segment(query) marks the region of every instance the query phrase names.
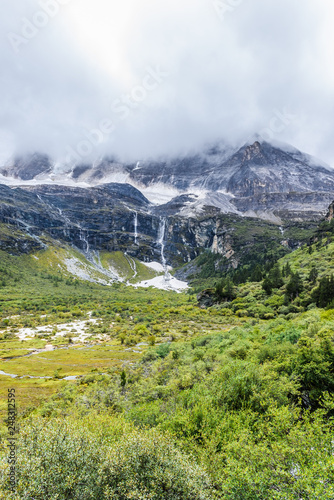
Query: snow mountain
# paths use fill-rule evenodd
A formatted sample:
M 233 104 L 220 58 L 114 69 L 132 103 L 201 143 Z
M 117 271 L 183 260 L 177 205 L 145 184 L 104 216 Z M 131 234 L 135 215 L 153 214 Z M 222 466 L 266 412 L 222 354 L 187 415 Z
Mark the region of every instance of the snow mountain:
M 270 253 L 283 254 L 305 243 L 334 200 L 334 170 L 320 161 L 287 145 L 269 143 L 257 139 L 233 150 L 220 143 L 209 147 L 198 153 L 181 157 L 139 161 L 128 164 L 110 156 L 91 163 L 64 165 L 38 153 L 9 161 L 0 168 L 0 250 L 17 255 L 24 253 L 31 254 L 38 259 L 40 254 L 49 249 L 67 272 L 80 278 L 108 284 L 115 281 L 128 280 L 131 285 L 164 287 L 170 289 L 184 289 L 189 278 L 201 270 L 197 267 L 198 257 L 205 252 L 216 253 L 221 271 L 265 261 Z M 173 278 L 171 274 L 171 267 L 179 269 Z M 129 276 L 122 274 L 127 267 Z
M 166 212 L 186 217 L 196 216 L 208 210 L 216 209 L 221 213 L 242 214 L 272 220 L 292 219 L 293 220 L 316 219 L 324 215 L 329 204 L 334 199 L 334 170 L 322 162 L 286 144 L 273 144 L 257 138 L 253 142 L 245 144 L 239 149 L 232 148 L 220 143 L 211 146 L 196 154 L 191 154 L 173 158 L 148 159 L 130 163 L 123 162 L 115 158 L 107 157 L 91 163 L 85 162 L 73 165 L 60 165 L 45 155 L 35 154 L 24 157 L 16 158 L 0 168 L 0 183 L 10 185 L 37 185 L 48 184 L 88 188 L 111 183 L 132 185 L 155 205 L 157 214 Z

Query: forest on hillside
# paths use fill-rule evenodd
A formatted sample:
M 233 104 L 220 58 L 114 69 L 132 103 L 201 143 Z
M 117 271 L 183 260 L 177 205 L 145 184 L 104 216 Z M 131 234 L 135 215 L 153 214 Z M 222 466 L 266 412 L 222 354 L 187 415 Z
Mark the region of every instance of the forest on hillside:
M 327 231 L 315 241 L 267 265 L 257 265 L 240 280 L 242 269 L 219 278 L 211 276 L 212 287 L 207 290 L 212 300 L 211 307 L 201 306 L 192 290 L 181 294 L 150 290 L 136 290 L 117 283 L 109 289 L 45 272 L 33 263 L 2 253 L 1 278 L 1 356 L 13 370 L 34 371 L 35 375 L 50 374 L 47 380 L 15 379 L 3 385 L 16 387 L 19 402 L 17 444 L 17 489 L 12 494 L 9 485 L 6 440 L 1 441 L 0 498 L 5 499 L 171 499 L 250 499 L 334 499 L 334 447 L 333 442 L 334 394 L 334 344 L 333 271 L 334 247 L 331 232 Z M 92 348 L 84 359 L 74 332 L 58 339 L 53 362 L 43 366 L 44 352 L 35 364 L 16 335 L 23 328 L 40 327 L 42 332 L 30 341 L 29 346 L 43 346 L 53 338 L 43 330 L 43 325 L 52 324 L 56 330 L 65 321 L 84 319 L 89 311 L 91 321 L 86 321 Z M 64 379 L 73 373 L 81 374 L 71 382 Z M 6 418 L 2 407 L 4 438 Z M 32 291 L 28 300 L 26 293 L 28 287 Z M 23 387 L 28 398 L 22 398 Z M 144 346 L 139 354 L 136 346 Z

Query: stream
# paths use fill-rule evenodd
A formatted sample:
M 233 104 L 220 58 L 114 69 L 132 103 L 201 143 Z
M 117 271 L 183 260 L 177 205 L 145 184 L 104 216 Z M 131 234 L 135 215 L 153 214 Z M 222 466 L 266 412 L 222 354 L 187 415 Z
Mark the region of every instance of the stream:
M 16 374 L 10 374 L 0 370 L 0 375 L 6 376 L 10 377 L 14 379 L 15 378 L 21 379 L 25 378 L 34 379 L 51 379 L 54 377 L 48 376 L 38 376 L 24 375 L 20 376 Z M 76 380 L 81 376 L 68 376 L 66 377 L 58 379 L 61 380 L 65 380 L 67 381 Z

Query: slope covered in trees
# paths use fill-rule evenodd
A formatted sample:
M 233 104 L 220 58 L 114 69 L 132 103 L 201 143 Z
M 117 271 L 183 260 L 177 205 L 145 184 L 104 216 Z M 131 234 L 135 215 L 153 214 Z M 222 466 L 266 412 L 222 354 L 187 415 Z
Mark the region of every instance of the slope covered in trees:
M 334 337 L 333 278 L 334 244 L 330 225 L 324 225 L 316 240 L 266 267 L 260 264 L 254 268 L 254 276 L 238 283 L 232 275 L 219 276 L 212 288 L 213 306 L 206 308 L 199 307 L 194 294 L 174 294 L 149 290 L 135 291 L 124 286 L 110 288 L 56 280 L 56 275 L 37 273 L 33 264 L 23 266 L 19 258 L 3 257 L 3 284 L 1 288 L 2 348 L 16 345 L 15 332 L 21 330 L 23 320 L 43 324 L 42 312 L 57 325 L 66 313 L 83 319 L 88 310 L 100 318 L 95 334 L 108 335 L 108 340 L 91 337 L 91 357 L 96 349 L 109 349 L 109 357 L 115 356 L 115 351 L 132 354 L 142 342 L 146 345 L 140 356 L 124 358 L 122 363 L 85 370 L 75 381 L 59 381 L 56 376 L 45 383 L 54 388 L 43 401 L 19 409 L 20 429 L 18 440 L 17 489 L 15 494 L 10 493 L 7 480 L 8 466 L 5 439 L 1 445 L 0 499 L 130 499 L 237 499 L 241 500 L 288 499 L 334 499 L 334 449 L 333 445 L 334 391 Z M 79 344 L 59 351 L 57 362 L 65 369 L 67 356 L 79 363 L 83 345 Z M 40 287 L 28 301 L 25 297 L 29 282 Z M 69 311 L 62 310 L 67 302 Z M 26 383 L 15 379 L 17 385 Z

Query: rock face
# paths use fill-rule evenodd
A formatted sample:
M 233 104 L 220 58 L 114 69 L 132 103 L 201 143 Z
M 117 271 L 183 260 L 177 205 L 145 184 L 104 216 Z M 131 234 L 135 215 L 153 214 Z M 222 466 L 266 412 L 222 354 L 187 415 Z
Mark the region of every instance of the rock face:
M 48 157 L 36 154 L 29 157 L 16 159 L 6 167 L 0 168 L 0 173 L 4 179 L 21 179 L 25 181 L 34 180 L 40 183 L 52 181 L 74 186 L 78 183 L 84 183 L 88 186 L 111 183 L 131 184 L 144 193 L 154 190 L 158 206 L 155 214 L 189 216 L 194 216 L 216 208 L 221 213 L 251 214 L 255 217 L 271 220 L 283 218 L 293 220 L 320 218 L 325 215 L 328 204 L 334 197 L 334 170 L 321 162 L 287 145 L 277 146 L 261 140 L 256 140 L 237 149 L 228 148 L 223 143 L 218 143 L 205 149 L 199 153 L 180 157 L 125 163 L 111 157 L 92 163 L 64 166 L 61 174 L 57 174 L 57 170 Z M 165 196 L 167 190 L 174 190 L 174 198 L 170 194 L 167 205 Z
M 52 171 L 52 164 L 51 160 L 47 155 L 43 155 L 36 153 L 25 157 L 19 157 L 15 158 L 13 162 L 7 167 L 0 169 L 0 173 L 6 177 L 9 176 L 27 181 L 27 180 L 31 180 L 37 177 L 41 174 L 46 174 Z
M 330 223 L 334 217 L 334 201 L 332 201 L 328 208 L 328 211 L 326 217 L 326 221 L 327 219 Z
M 197 155 L 156 161 L 143 161 L 132 164 L 121 163 L 116 158 L 107 158 L 93 164 L 77 164 L 59 177 L 50 159 L 42 155 L 20 158 L 0 170 L 3 179 L 13 184 L 21 183 L 21 187 L 9 187 L 0 184 L 0 248 L 13 248 L 15 252 L 28 252 L 36 248 L 43 248 L 51 238 L 72 245 L 86 253 L 97 250 L 125 252 L 144 261 L 159 261 L 163 258 L 174 267 L 189 263 L 205 249 L 219 256 L 225 267 L 236 267 L 271 251 L 275 253 L 278 248 L 296 248 L 303 241 L 300 235 L 307 225 L 325 216 L 328 205 L 334 198 L 334 171 L 310 157 L 288 146 L 279 147 L 257 140 L 234 151 L 219 143 Z M 144 194 L 152 190 L 164 200 L 165 190 L 173 192 L 168 201 L 153 204 Z M 299 233 L 290 228 L 287 236 L 278 225 L 286 227 L 300 222 Z M 328 217 L 333 217 L 333 206 Z
M 243 198 L 234 198 L 232 202 L 240 213 L 253 216 L 259 215 L 263 212 L 267 214 L 274 213 L 280 220 L 294 220 L 303 221 L 318 220 L 325 216 L 327 208 L 333 197 L 333 192 L 290 192 L 288 193 L 265 193 Z
M 329 168 L 316 164 L 307 156 L 296 150 L 284 151 L 265 142 L 261 144 L 257 140 L 254 144 L 245 146 L 225 162 L 222 168 L 232 170 L 233 174 L 229 179 L 225 190 L 241 198 L 254 196 L 264 193 L 316 192 L 333 191 L 334 187 L 334 171 Z M 208 180 L 208 186 L 217 189 L 222 189 L 223 185 L 216 179 Z
M 247 219 L 236 214 L 226 215 L 212 211 L 197 217 L 184 217 L 177 215 L 165 216 L 155 213 L 155 209 L 141 193 L 130 185 L 118 184 L 110 184 L 86 189 L 75 187 L 49 186 L 49 185 L 20 188 L 11 188 L 0 185 L 0 242 L 8 248 L 9 235 L 13 238 L 12 247 L 26 252 L 47 246 L 51 239 L 73 245 L 85 253 L 93 251 L 121 251 L 145 261 L 161 261 L 161 247 L 163 241 L 166 263 L 176 267 L 190 262 L 205 249 L 224 258 L 227 267 L 236 267 L 254 250 L 264 252 L 270 243 L 280 247 L 282 238 L 278 226 L 267 222 L 254 219 Z
M 212 289 L 208 289 L 210 290 L 205 290 L 201 292 L 197 295 L 197 299 L 199 307 L 203 309 L 210 307 L 214 304 L 214 300 L 213 295 L 214 297 L 214 290 Z

